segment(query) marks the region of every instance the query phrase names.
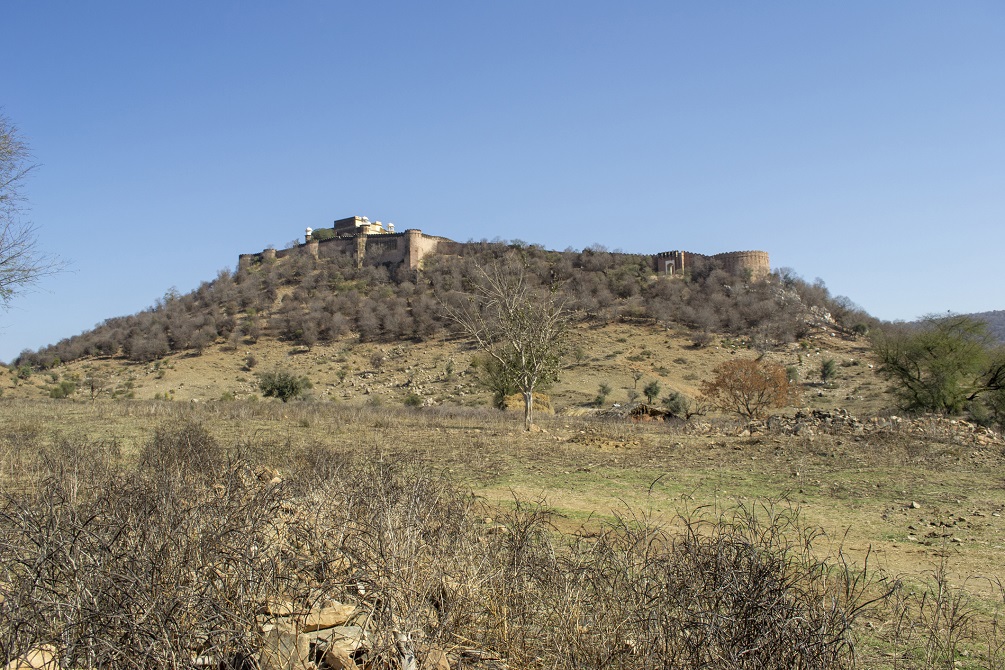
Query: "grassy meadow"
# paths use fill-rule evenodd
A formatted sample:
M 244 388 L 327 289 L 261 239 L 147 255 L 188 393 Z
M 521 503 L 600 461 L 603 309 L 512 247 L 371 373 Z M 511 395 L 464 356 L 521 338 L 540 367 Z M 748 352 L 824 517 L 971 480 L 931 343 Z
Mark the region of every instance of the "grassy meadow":
M 799 529 L 795 549 L 812 538 L 806 553 L 832 570 L 839 566 L 861 579 L 862 603 L 883 594 L 884 600 L 861 610 L 847 632 L 855 651 L 820 667 L 842 667 L 853 661 L 865 667 L 1002 667 L 1004 639 L 997 628 L 1004 595 L 1000 578 L 1005 572 L 1005 454 L 1000 441 L 983 444 L 964 434 L 932 426 L 927 435 L 897 428 L 866 434 L 812 432 L 798 436 L 767 432 L 748 434 L 728 419 L 711 420 L 701 429 L 686 425 L 618 422 L 575 416 L 540 416 L 537 431 L 524 432 L 516 414 L 468 407 L 403 408 L 399 405 L 250 401 L 192 403 L 132 400 L 83 402 L 0 399 L 0 474 L 9 492 L 31 487 L 55 467 L 88 462 L 79 452 L 99 447 L 110 468 L 136 468 L 158 432 L 190 425 L 201 427 L 228 457 L 276 470 L 287 481 L 304 477 L 305 463 L 352 458 L 374 465 L 389 464 L 460 490 L 477 524 L 519 531 L 519 513 L 535 509 L 558 554 L 572 543 L 601 542 L 613 529 L 647 527 L 690 533 L 693 518 L 731 519 L 740 511 Z M 528 648 L 495 639 L 495 647 L 516 667 L 564 667 Z M 83 468 L 76 474 L 86 487 L 88 472 Z

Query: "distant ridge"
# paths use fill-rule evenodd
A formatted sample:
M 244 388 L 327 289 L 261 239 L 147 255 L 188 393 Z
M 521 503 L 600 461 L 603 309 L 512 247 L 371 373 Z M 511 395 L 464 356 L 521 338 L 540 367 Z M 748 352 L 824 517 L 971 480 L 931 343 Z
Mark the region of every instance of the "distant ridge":
M 968 314 L 972 318 L 982 321 L 988 324 L 989 329 L 1000 342 L 1005 343 L 1005 309 L 985 312 Z

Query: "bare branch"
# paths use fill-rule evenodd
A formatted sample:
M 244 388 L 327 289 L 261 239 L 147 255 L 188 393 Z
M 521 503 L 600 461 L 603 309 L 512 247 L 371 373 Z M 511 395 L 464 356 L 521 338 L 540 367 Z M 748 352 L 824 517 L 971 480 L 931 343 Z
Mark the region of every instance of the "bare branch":
M 17 129 L 5 116 L 0 115 L 0 305 L 6 308 L 17 293 L 36 283 L 41 278 L 62 271 L 63 265 L 59 260 L 40 252 L 37 243 L 37 229 L 22 218 L 24 197 L 21 191 L 23 179 L 38 166 L 33 163 L 28 147 L 19 137 Z
M 499 365 L 499 378 L 510 383 L 524 395 L 525 427 L 529 430 L 533 420 L 533 394 L 536 389 L 554 380 L 560 367 L 568 326 L 568 315 L 563 302 L 546 289 L 530 286 L 524 267 L 518 260 L 511 258 L 486 266 L 476 266 L 470 288 L 465 292 L 456 292 L 441 300 L 443 311 L 464 334 Z

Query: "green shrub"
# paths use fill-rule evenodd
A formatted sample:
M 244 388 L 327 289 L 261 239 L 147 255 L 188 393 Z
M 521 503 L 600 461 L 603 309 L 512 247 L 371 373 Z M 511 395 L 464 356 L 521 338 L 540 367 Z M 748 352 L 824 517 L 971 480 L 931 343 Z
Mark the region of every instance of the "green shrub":
M 73 381 L 65 380 L 50 389 L 49 394 L 50 398 L 59 399 L 64 399 L 72 395 L 77 390 L 77 385 Z
M 599 385 L 598 394 L 594 400 L 594 404 L 599 407 L 604 406 L 612 390 L 608 384 L 603 383 Z
M 663 398 L 662 403 L 668 412 L 674 416 L 679 417 L 686 418 L 691 414 L 693 406 L 693 402 L 688 396 L 678 391 L 671 391 L 667 396 Z
M 659 396 L 662 390 L 662 388 L 658 380 L 654 380 L 646 385 L 643 390 L 647 400 L 650 404 L 654 403 Z
M 999 348 L 986 323 L 964 316 L 951 315 L 947 317 L 926 317 L 918 326 L 887 326 L 873 337 L 873 350 L 881 361 L 880 372 L 891 381 L 903 407 L 910 411 L 956 414 L 964 410 L 969 402 L 1000 390 L 1005 374 L 1005 354 Z
M 301 395 L 312 386 L 308 378 L 303 376 L 298 377 L 289 371 L 272 371 L 259 374 L 259 387 L 265 397 L 275 397 L 286 402 Z
M 334 238 L 336 235 L 334 229 L 330 228 L 325 228 L 321 229 L 316 229 L 312 230 L 311 235 L 312 240 L 322 241 Z
M 405 398 L 403 402 L 406 407 L 421 407 L 424 402 L 423 398 L 419 395 L 415 393 L 409 393 Z
M 820 374 L 821 380 L 826 383 L 832 380 L 837 375 L 837 365 L 834 359 L 826 359 L 821 363 Z

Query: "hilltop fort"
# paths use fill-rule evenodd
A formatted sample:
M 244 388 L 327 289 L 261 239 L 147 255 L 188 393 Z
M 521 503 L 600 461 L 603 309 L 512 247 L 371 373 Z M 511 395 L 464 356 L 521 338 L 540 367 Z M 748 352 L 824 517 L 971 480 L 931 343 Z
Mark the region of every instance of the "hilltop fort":
M 749 273 L 752 279 L 761 278 L 769 274 L 771 270 L 768 252 L 754 250 L 726 252 L 709 256 L 696 253 L 676 250 L 659 253 L 653 256 L 653 269 L 659 274 L 678 276 L 684 275 L 694 262 L 699 259 L 706 261 L 710 260 L 732 274 L 742 276 Z
M 385 227 L 380 221 L 371 222 L 367 217 L 354 216 L 334 221 L 333 227 L 314 230 L 306 228 L 304 242 L 295 247 L 281 250 L 268 249 L 256 254 L 243 254 L 239 256 L 239 269 L 267 260 L 281 258 L 292 253 L 309 253 L 317 258 L 328 258 L 343 254 L 352 256 L 359 267 L 366 265 L 384 265 L 390 267 L 404 265 L 411 269 L 418 269 L 424 256 L 436 251 L 441 242 L 451 242 L 446 238 L 428 235 L 417 229 L 408 229 L 403 232 L 395 232 L 394 224 L 390 223 Z
M 409 229 L 396 233 L 394 223 L 383 224 L 379 221 L 370 221 L 366 216 L 352 216 L 334 221 L 332 228 L 306 229 L 304 242 L 288 249 L 278 250 L 270 248 L 254 254 L 239 255 L 239 268 L 245 268 L 264 261 L 278 259 L 293 253 L 308 253 L 317 258 L 330 258 L 340 255 L 350 255 L 359 267 L 366 265 L 382 265 L 392 268 L 404 265 L 410 269 L 418 269 L 426 256 L 443 251 L 445 244 L 456 244 L 448 238 L 424 234 L 420 229 Z M 736 251 L 709 255 L 675 250 L 652 254 L 652 268 L 655 273 L 670 276 L 684 276 L 696 262 L 714 262 L 728 272 L 738 275 L 748 274 L 753 280 L 766 276 L 771 271 L 768 253 L 763 251 Z

